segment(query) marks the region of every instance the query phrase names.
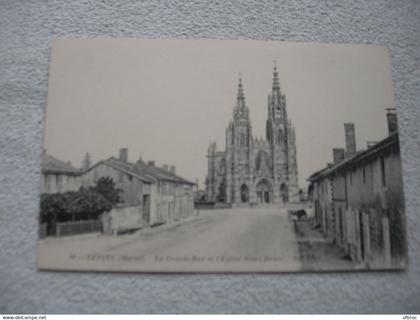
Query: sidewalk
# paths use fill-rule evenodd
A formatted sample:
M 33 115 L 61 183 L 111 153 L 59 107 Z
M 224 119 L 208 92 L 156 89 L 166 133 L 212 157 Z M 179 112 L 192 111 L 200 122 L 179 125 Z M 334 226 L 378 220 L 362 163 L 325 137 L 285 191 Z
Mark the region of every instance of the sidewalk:
M 348 270 L 357 269 L 356 264 L 347 257 L 344 254 L 340 248 L 326 240 L 319 230 L 314 228 L 314 221 L 314 218 L 304 219 L 298 221 L 294 221 L 294 227 L 298 244 L 300 257 L 303 271 L 312 271 Z
M 84 240 L 100 238 L 119 239 L 129 239 L 138 236 L 142 234 L 154 234 L 161 231 L 180 226 L 181 225 L 190 223 L 201 217 L 194 212 L 193 214 L 187 217 L 177 220 L 167 222 L 153 227 L 147 226 L 137 230 L 133 232 L 128 232 L 123 234 L 115 235 L 106 234 L 99 232 L 91 232 L 80 234 L 70 235 L 57 237 L 55 236 L 48 236 L 44 238 L 38 240 L 39 243 L 58 242 L 66 242 L 70 240 Z

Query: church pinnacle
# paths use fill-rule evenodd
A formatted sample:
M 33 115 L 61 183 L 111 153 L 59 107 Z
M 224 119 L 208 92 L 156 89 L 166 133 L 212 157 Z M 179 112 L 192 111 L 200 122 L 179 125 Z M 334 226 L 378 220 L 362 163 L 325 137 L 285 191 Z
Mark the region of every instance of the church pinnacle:
M 248 110 L 245 103 L 244 88 L 243 90 L 242 77 L 240 73 L 239 75 L 239 79 L 237 97 L 236 105 L 234 109 L 234 112 L 235 118 L 248 118 Z
M 276 61 L 274 61 L 273 77 L 273 81 L 272 86 L 273 91 L 280 91 L 280 87 L 278 75 Z
M 244 99 L 245 101 L 244 93 L 243 89 L 242 80 L 241 74 L 239 74 L 239 80 L 238 89 L 237 100 L 238 106 L 245 107 L 245 106 Z

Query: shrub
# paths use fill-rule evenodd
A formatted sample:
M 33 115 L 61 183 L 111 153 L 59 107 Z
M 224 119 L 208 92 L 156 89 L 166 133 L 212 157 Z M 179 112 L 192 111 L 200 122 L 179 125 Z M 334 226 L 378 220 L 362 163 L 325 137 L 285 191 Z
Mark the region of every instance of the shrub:
M 119 201 L 119 194 L 120 190 L 115 187 L 115 184 L 112 178 L 108 177 L 102 177 L 97 181 L 96 185 L 95 190 L 99 193 L 105 198 L 113 205 L 117 204 Z
M 97 219 L 101 213 L 110 211 L 114 205 L 118 202 L 118 196 L 119 190 L 115 188 L 115 184 L 111 178 L 107 177 L 103 178 L 100 178 L 95 186 L 86 188 L 82 187 L 76 192 L 70 192 L 50 194 L 41 194 L 40 215 L 40 222 L 51 224 L 57 222 L 75 221 L 80 220 Z

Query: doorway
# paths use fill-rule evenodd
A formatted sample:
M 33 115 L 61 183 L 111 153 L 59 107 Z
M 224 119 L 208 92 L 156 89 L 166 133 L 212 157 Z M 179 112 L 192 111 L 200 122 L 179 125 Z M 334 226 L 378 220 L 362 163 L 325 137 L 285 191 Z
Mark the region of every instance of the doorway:
M 249 200 L 249 190 L 246 184 L 243 184 L 240 189 L 241 198 L 241 202 L 243 203 L 247 203 Z
M 273 192 L 271 183 L 267 180 L 263 179 L 258 182 L 256 186 L 257 198 L 258 204 L 269 204 L 273 202 Z
M 147 225 L 150 225 L 150 195 L 143 195 L 143 219 Z

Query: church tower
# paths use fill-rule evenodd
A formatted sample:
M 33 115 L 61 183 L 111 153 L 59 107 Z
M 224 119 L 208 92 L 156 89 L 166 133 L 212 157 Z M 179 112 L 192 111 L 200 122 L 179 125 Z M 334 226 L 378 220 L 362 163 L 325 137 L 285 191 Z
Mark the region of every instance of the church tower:
M 286 97 L 281 90 L 276 66 L 274 66 L 272 82 L 272 87 L 268 96 L 267 105 L 268 114 L 266 124 L 266 137 L 253 137 L 249 110 L 245 100 L 244 88 L 240 77 L 237 91 L 236 102 L 233 109 L 233 115 L 226 129 L 225 149 L 218 151 L 215 142 L 211 143 L 207 151 L 208 169 L 206 180 L 206 196 L 208 201 L 213 201 L 217 203 L 226 203 L 233 206 L 266 205 L 277 205 L 298 200 L 298 187 L 295 132 L 287 114 Z
M 276 66 L 274 65 L 272 85 L 272 90 L 268 97 L 268 116 L 266 124 L 266 138 L 270 146 L 273 166 L 274 196 L 274 201 L 282 203 L 296 200 L 298 195 L 297 169 L 296 154 L 295 132 L 290 121 L 288 120 L 287 111 L 286 97 L 281 90 Z
M 252 144 L 252 128 L 249 116 L 249 110 L 245 102 L 244 90 L 241 77 L 239 77 L 238 89 L 236 103 L 233 110 L 233 117 L 226 130 L 226 202 L 231 203 L 249 202 L 249 189 L 252 181 L 250 167 Z

